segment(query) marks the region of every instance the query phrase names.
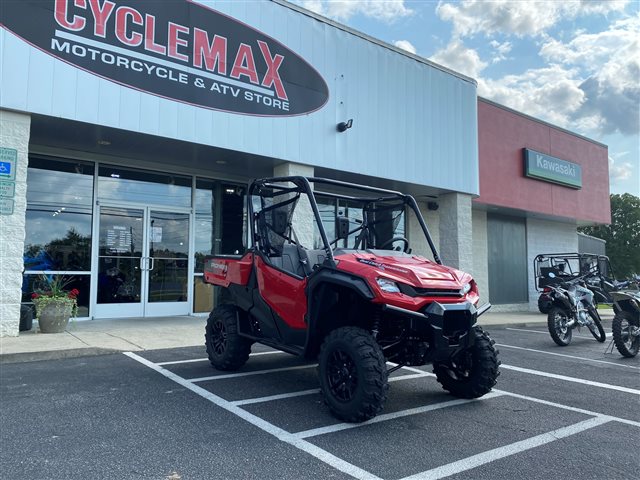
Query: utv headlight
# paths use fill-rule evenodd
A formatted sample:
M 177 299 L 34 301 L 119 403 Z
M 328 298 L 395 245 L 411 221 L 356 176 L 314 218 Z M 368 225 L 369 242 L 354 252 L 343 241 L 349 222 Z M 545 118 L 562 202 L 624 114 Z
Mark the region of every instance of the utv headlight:
M 400 293 L 400 289 L 396 283 L 389 279 L 378 277 L 376 281 L 381 290 L 387 293 Z
M 471 289 L 471 284 L 469 283 L 467 283 L 463 285 L 463 286 L 460 290 L 460 295 L 466 295 Z

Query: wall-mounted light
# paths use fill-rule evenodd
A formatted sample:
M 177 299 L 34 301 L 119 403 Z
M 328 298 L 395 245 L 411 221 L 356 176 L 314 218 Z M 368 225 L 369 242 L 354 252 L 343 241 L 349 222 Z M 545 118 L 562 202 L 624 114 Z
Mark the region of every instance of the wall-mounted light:
M 346 130 L 351 128 L 353 124 L 353 119 L 350 119 L 346 122 L 341 122 L 337 124 L 337 131 L 340 132 L 345 132 Z

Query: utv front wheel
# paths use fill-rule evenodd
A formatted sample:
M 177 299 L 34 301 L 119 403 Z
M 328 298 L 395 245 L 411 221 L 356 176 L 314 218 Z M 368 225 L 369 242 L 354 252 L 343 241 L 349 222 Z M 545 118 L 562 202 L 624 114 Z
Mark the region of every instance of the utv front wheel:
M 220 305 L 212 311 L 207 321 L 205 333 L 206 347 L 207 352 L 210 363 L 218 370 L 236 370 L 245 364 L 249 357 L 252 342 L 238 334 L 237 321 L 237 310 L 235 306 L 231 305 Z
M 499 368 L 498 352 L 494 346 L 495 343 L 481 327 L 475 326 L 471 333 L 474 337 L 474 342 L 471 347 L 445 362 L 434 363 L 434 372 L 438 381 L 445 390 L 458 397 L 470 399 L 480 397 L 491 391 L 500 373 Z
M 384 354 L 369 332 L 358 327 L 342 327 L 331 332 L 324 340 L 319 355 L 319 373 L 321 390 L 326 404 L 336 417 L 347 422 L 360 422 L 373 418 L 382 410 L 387 397 L 388 385 L 388 376 Z

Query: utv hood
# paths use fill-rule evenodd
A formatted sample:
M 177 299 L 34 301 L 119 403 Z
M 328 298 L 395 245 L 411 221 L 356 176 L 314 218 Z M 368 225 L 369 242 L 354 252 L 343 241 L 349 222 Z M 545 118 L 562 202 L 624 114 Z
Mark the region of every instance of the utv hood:
M 457 290 L 472 280 L 470 275 L 450 267 L 441 265 L 421 256 L 383 250 L 367 250 L 365 251 L 337 251 L 335 258 L 338 263 L 338 269 L 352 273 L 374 280 L 378 277 L 383 277 L 418 288 Z

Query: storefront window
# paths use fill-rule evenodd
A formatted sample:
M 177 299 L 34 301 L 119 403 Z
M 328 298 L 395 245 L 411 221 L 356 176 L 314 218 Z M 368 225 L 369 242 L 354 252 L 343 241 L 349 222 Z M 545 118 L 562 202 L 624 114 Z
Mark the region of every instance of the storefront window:
M 68 290 L 75 288 L 80 292 L 78 299 L 78 317 L 89 316 L 90 292 L 91 245 L 94 166 L 80 162 L 39 158 L 30 158 L 27 181 L 26 235 L 24 253 L 24 266 L 25 272 L 22 290 L 23 294 L 22 301 L 28 303 L 34 290 L 46 287 L 46 278 L 61 274 L 68 283 Z
M 89 271 L 91 267 L 91 240 L 93 181 L 94 166 L 73 162 L 45 160 L 32 158 L 28 170 L 27 193 L 26 234 L 24 255 L 25 271 Z
M 191 207 L 191 178 L 183 176 L 160 174 L 147 171 L 127 169 L 115 166 L 101 165 L 99 169 L 98 192 L 98 199 L 149 205 L 167 205 L 173 207 Z
M 195 246 L 194 257 L 195 263 L 194 294 L 194 312 L 207 312 L 213 308 L 215 291 L 214 287 L 203 282 L 204 259 L 207 255 L 218 254 L 240 254 L 244 249 L 242 240 L 243 236 L 244 204 L 247 190 L 244 186 L 204 179 L 197 179 L 195 197 Z

